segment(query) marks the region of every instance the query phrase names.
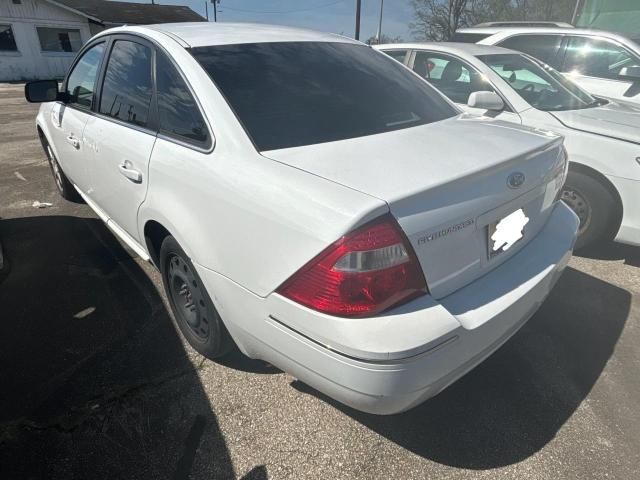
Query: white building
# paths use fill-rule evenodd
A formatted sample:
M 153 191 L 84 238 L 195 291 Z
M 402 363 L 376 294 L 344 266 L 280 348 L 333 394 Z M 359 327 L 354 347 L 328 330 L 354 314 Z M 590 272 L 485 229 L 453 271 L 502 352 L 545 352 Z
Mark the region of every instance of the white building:
M 204 21 L 202 17 L 189 8 L 182 6 L 157 5 L 97 0 L 0 0 L 0 81 L 16 81 L 52 78 L 60 78 L 64 76 L 76 53 L 89 38 L 102 29 L 123 24 L 145 24 L 190 21 Z

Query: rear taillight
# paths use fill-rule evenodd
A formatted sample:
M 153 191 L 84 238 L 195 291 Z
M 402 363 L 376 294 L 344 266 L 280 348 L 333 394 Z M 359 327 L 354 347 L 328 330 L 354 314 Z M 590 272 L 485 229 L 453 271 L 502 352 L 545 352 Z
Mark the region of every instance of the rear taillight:
M 372 315 L 426 293 L 427 289 L 425 279 L 412 247 L 391 215 L 385 215 L 351 232 L 323 251 L 278 288 L 278 293 L 294 301 L 313 309 L 332 315 L 347 317 L 359 317 Z

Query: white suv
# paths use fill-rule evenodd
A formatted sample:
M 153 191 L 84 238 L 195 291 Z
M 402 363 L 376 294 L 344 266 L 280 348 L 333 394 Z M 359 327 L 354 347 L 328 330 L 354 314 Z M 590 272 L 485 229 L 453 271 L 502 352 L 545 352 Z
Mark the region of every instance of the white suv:
M 624 36 L 610 32 L 573 28 L 505 27 L 490 27 L 476 28 L 459 29 L 454 36 L 453 41 L 499 46 L 529 54 L 568 75 L 579 85 L 590 93 L 619 100 L 640 103 L 640 45 Z
M 268 361 L 321 391 L 353 407 L 375 413 L 393 413 L 408 409 L 443 389 L 489 355 L 521 327 L 538 308 L 568 262 L 576 237 L 578 218 L 557 198 L 567 174 L 567 160 L 561 136 L 465 115 L 427 83 L 385 55 L 349 38 L 304 30 L 263 25 L 189 23 L 146 27 L 122 27 L 100 33 L 81 50 L 58 94 L 55 80 L 27 84 L 27 99 L 44 102 L 37 117 L 37 127 L 62 196 L 83 198 L 122 240 L 160 269 L 177 325 L 194 348 L 210 357 L 221 356 L 235 343 L 248 356 Z

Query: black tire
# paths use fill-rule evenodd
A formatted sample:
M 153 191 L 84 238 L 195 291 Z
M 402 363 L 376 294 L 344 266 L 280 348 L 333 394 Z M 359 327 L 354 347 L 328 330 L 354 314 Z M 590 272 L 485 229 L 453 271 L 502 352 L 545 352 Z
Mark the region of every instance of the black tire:
M 160 250 L 160 266 L 164 287 L 177 325 L 183 335 L 194 349 L 206 357 L 213 359 L 223 356 L 233 348 L 233 342 L 196 271 L 189 258 L 172 236 L 168 236 L 163 240 Z
M 82 198 L 78 193 L 63 171 L 49 144 L 45 139 L 42 142 L 45 153 L 48 159 L 49 163 L 56 187 L 62 197 L 67 200 L 77 203 L 84 203 Z
M 570 170 L 562 194 L 562 200 L 579 216 L 580 224 L 575 249 L 577 250 L 604 241 L 611 240 L 615 234 L 616 226 L 619 222 L 620 214 L 618 204 L 614 195 L 600 180 L 586 173 Z

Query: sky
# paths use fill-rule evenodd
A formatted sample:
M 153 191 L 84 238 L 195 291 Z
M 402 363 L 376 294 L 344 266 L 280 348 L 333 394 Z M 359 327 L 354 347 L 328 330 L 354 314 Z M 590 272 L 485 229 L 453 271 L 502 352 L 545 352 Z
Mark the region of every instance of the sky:
M 353 37 L 355 25 L 355 10 L 356 0 L 222 0 L 219 6 L 218 21 L 231 22 L 253 22 L 270 23 L 302 27 L 342 34 Z M 412 21 L 413 10 L 409 0 L 385 0 L 384 4 L 382 29 L 383 33 L 392 37 L 400 36 L 405 40 L 410 40 L 411 36 L 408 24 Z M 378 25 L 380 6 L 380 0 L 362 0 L 361 27 L 360 39 L 364 40 L 375 35 Z M 205 17 L 205 0 L 156 0 L 156 3 L 165 4 L 187 5 Z M 210 20 L 213 21 L 213 11 L 211 3 L 209 3 Z M 139 0 L 146 4 L 151 1 Z

